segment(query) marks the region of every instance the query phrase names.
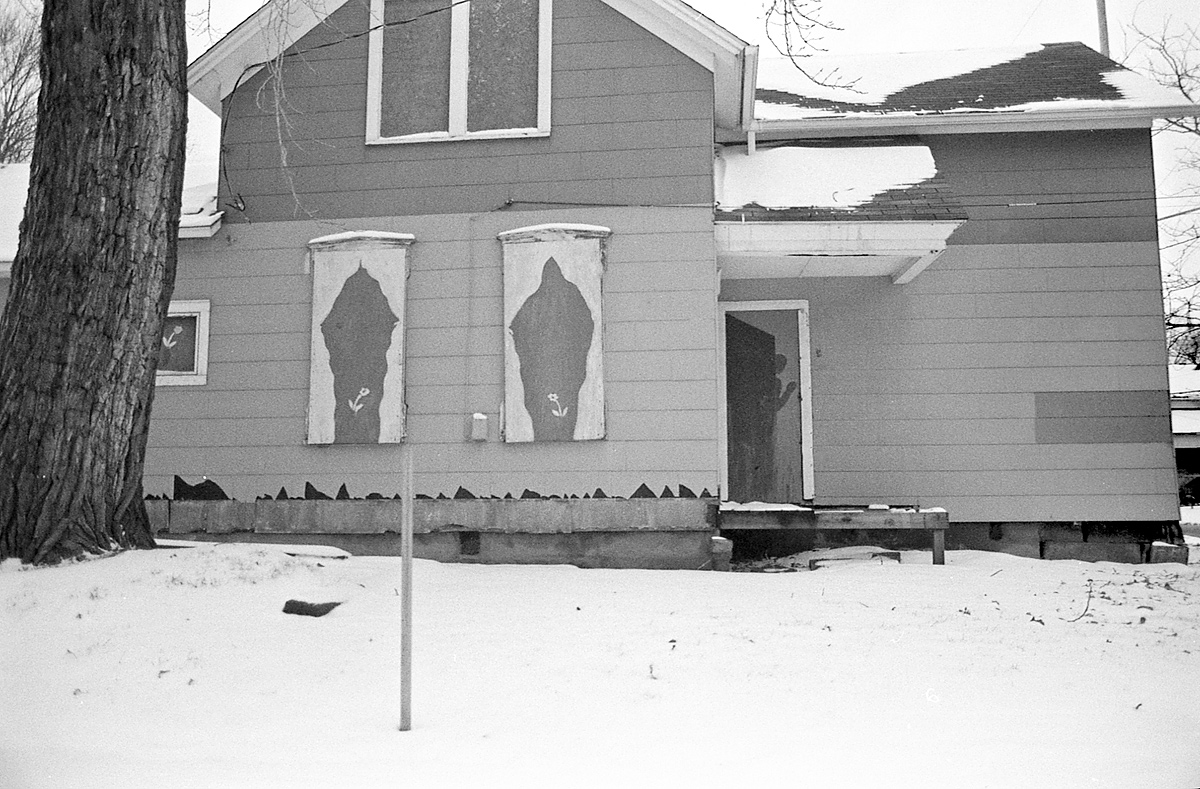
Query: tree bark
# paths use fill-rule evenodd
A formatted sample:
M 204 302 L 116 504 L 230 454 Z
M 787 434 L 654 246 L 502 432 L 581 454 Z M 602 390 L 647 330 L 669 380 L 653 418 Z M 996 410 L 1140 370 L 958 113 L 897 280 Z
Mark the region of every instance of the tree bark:
M 41 89 L 30 185 L 8 306 L 0 323 L 0 558 L 19 557 L 23 562 L 50 563 L 80 555 L 154 545 L 142 495 L 142 473 L 162 325 L 174 285 L 186 122 L 186 50 L 183 0 L 45 0 L 42 20 Z

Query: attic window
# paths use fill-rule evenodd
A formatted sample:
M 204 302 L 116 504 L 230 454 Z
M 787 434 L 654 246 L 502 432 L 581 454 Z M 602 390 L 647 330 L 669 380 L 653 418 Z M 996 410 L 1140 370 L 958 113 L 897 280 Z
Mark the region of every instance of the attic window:
M 551 0 L 372 0 L 366 142 L 375 144 L 514 137 L 545 136 L 550 132 L 550 52 Z

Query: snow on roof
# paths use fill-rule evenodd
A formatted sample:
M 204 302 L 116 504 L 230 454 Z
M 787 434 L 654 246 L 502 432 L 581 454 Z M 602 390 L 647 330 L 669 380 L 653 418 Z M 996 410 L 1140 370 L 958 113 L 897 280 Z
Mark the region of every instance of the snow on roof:
M 383 231 L 346 231 L 310 239 L 308 243 L 309 248 L 320 246 L 330 246 L 348 242 L 361 241 L 376 241 L 407 245 L 415 241 L 415 235 L 408 233 L 402 233 Z
M 784 58 L 761 58 L 755 108 L 755 119 L 766 121 L 801 120 L 857 116 L 884 116 L 962 113 L 1004 113 L 1075 109 L 1134 109 L 1177 108 L 1188 103 L 1181 96 L 1125 68 L 1078 42 L 1025 47 L 812 58 L 803 63 L 810 73 L 829 73 L 840 88 L 816 85 Z
M 719 151 L 715 165 L 715 192 L 719 209 L 726 210 L 752 205 L 770 208 L 812 207 L 849 211 L 865 204 L 884 192 L 916 185 L 936 177 L 937 169 L 930 149 L 924 145 L 786 146 L 759 149 L 748 156 L 744 147 L 728 147 Z
M 1017 59 L 1039 48 L 1034 46 L 1022 49 L 1014 48 L 858 55 L 818 56 L 803 61 L 804 68 L 811 74 L 829 74 L 830 86 L 817 85 L 800 72 L 789 58 L 783 56 L 759 58 L 758 92 L 777 91 L 840 104 L 882 105 L 889 96 L 910 86 L 949 78 Z M 770 106 L 771 101 L 759 101 Z
M 788 503 L 774 503 L 757 501 L 745 502 L 727 501 L 720 503 L 720 511 L 726 512 L 813 512 L 812 508 Z

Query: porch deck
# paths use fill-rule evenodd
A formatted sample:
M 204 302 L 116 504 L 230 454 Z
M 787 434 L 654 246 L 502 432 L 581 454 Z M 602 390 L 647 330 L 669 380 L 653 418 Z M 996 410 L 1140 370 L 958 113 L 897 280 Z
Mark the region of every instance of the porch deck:
M 721 502 L 718 514 L 718 528 L 723 531 L 728 530 L 925 530 L 932 532 L 933 564 L 944 565 L 945 531 L 948 527 L 948 512 L 940 507 L 926 509 L 873 506 L 859 508 L 835 507 L 812 507 L 790 504 Z

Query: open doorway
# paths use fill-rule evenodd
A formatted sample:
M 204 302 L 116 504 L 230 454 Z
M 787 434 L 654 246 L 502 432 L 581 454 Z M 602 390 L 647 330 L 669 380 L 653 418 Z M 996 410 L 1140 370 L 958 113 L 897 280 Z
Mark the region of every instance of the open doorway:
M 809 411 L 810 376 L 807 303 L 800 301 L 722 303 L 722 327 L 724 338 L 723 412 L 725 419 L 725 440 L 723 484 L 724 498 L 731 501 L 800 502 L 813 499 L 813 478 L 811 458 L 811 415 Z

